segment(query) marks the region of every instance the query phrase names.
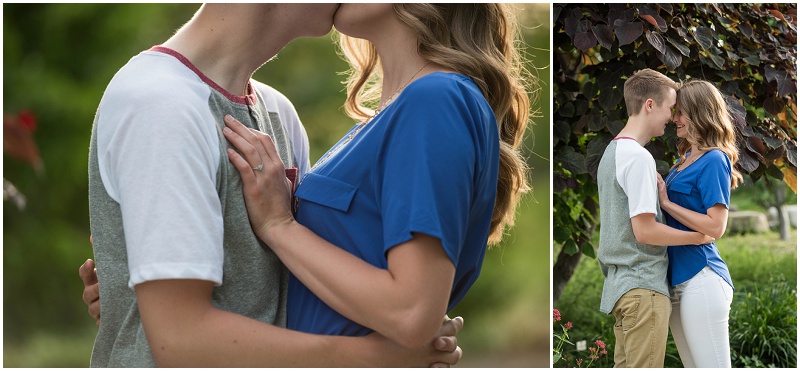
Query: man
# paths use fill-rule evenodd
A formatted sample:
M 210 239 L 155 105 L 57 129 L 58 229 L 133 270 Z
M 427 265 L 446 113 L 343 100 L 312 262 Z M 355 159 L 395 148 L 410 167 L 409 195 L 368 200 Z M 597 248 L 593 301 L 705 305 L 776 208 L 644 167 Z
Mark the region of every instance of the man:
M 657 173 L 654 159 L 644 147 L 654 136 L 662 136 L 676 102 L 677 83 L 655 70 L 646 69 L 637 72 L 624 83 L 624 97 L 629 118 L 625 126 L 605 150 L 598 169 L 598 180 L 601 226 L 598 256 L 605 279 L 600 310 L 615 317 L 614 331 L 616 340 L 614 352 L 615 367 L 663 367 L 671 308 L 667 280 L 668 259 L 666 245 L 700 244 L 710 242 L 712 238 L 697 232 L 680 231 L 661 224 L 662 216 L 658 201 Z
M 230 114 L 248 126 L 270 134 L 287 169 L 308 170 L 308 140 L 289 100 L 268 86 L 249 80 L 254 72 L 294 38 L 325 35 L 330 31 L 337 4 L 206 4 L 170 40 L 131 59 L 112 79 L 98 108 L 92 132 L 89 167 L 91 225 L 103 315 L 92 356 L 92 367 L 214 366 L 239 367 L 426 365 L 439 362 L 456 363 L 461 354 L 452 337 L 439 338 L 423 349 L 405 349 L 376 334 L 361 338 L 312 335 L 285 330 L 287 272 L 274 253 L 257 239 L 251 229 L 244 204 L 239 175 L 224 153 L 230 146 L 221 133 L 224 115 Z M 443 323 L 448 335 L 456 335 L 460 321 Z M 87 264 L 81 271 L 86 283 L 92 268 Z M 433 343 L 447 351 L 433 350 Z

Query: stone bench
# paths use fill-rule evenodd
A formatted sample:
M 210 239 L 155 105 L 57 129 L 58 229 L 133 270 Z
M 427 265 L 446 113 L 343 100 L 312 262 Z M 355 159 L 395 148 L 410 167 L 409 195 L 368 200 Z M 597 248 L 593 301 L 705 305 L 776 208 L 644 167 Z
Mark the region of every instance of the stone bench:
M 763 233 L 768 232 L 770 228 L 766 214 L 761 212 L 753 211 L 729 211 L 726 234 L 736 234 Z
M 796 228 L 797 226 L 797 205 L 784 205 L 783 208 L 787 215 L 789 223 L 791 227 Z M 778 222 L 778 210 L 774 207 L 770 207 L 768 211 L 768 220 L 770 227 L 777 228 Z

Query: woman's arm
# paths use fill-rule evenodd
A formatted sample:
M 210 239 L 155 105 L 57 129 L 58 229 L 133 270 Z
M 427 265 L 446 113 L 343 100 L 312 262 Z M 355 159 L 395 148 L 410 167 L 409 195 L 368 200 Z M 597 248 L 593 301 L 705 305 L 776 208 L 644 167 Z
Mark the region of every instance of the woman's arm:
M 631 218 L 632 228 L 637 242 L 647 244 L 659 246 L 682 245 L 700 245 L 713 242 L 715 238 L 709 236 L 699 232 L 682 231 L 668 226 L 655 220 L 655 215 L 651 213 L 637 215 Z
M 661 204 L 662 208 L 678 221 L 682 224 L 692 229 L 716 238 L 721 238 L 725 231 L 727 225 L 728 209 L 722 204 L 717 204 L 707 210 L 707 214 L 702 214 L 682 207 L 672 202 Z
M 223 131 L 225 136 L 243 155 L 229 149 L 229 158 L 242 176 L 246 204 L 252 227 L 258 236 L 273 249 L 289 270 L 323 301 L 338 312 L 354 321 L 372 329 L 405 346 L 414 347 L 430 341 L 446 311 L 456 268 L 446 255 L 439 239 L 421 234 L 415 234 L 412 239 L 390 249 L 387 256 L 389 269 L 380 269 L 331 244 L 295 221 L 290 210 L 290 186 L 284 176 L 283 165 L 270 138 L 265 134 L 249 129 L 226 115 L 227 128 Z
M 658 185 L 659 191 L 659 199 L 661 208 L 682 224 L 691 229 L 697 231 L 715 238 L 721 238 L 725 231 L 727 225 L 728 211 L 727 207 L 723 204 L 718 203 L 708 209 L 706 214 L 699 213 L 685 208 L 669 200 L 665 183 L 659 175 Z
M 321 299 L 335 310 L 350 319 L 372 329 L 405 346 L 415 348 L 431 341 L 446 311 L 455 272 L 455 267 L 446 255 L 438 239 L 424 234 L 415 234 L 411 240 L 394 247 L 388 251 L 388 269 L 377 268 L 324 240 L 305 227 L 294 221 L 286 224 L 259 231 L 258 235 L 272 248 L 290 271 Z
M 426 366 L 436 362 L 455 363 L 460 356 L 460 351 L 449 353 L 440 352 L 429 346 L 411 349 L 396 345 L 377 334 L 365 337 L 330 336 L 309 334 L 276 327 L 247 317 L 220 310 L 212 305 L 211 299 L 213 286 L 211 281 L 187 280 L 155 280 L 136 285 L 135 290 L 142 324 L 155 360 L 159 366 L 178 367 L 362 367 L 384 364 L 394 367 L 401 365 Z

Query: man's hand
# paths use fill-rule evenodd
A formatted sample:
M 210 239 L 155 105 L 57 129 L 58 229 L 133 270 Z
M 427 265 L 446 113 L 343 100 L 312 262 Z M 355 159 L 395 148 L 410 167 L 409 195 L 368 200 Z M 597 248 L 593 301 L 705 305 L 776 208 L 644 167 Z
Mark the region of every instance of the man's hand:
M 456 334 L 463 328 L 463 320 L 460 316 L 452 320 L 445 316 L 436 337 L 426 345 L 418 348 L 407 348 L 396 343 L 376 332 L 369 335 L 365 338 L 371 340 L 366 354 L 370 355 L 369 359 L 365 359 L 367 367 L 449 367 L 458 363 L 462 355 L 461 349 L 457 344 Z
M 462 350 L 458 346 L 456 337 L 457 333 L 463 329 L 464 321 L 462 317 L 457 317 L 451 320 L 446 314 L 439 330 L 433 344 L 435 349 L 445 353 L 454 358 L 454 362 L 436 362 L 430 365 L 430 367 L 449 367 L 458 363 L 462 355 Z
M 700 232 L 696 232 L 698 235 L 698 240 L 697 245 L 700 245 L 709 244 L 715 241 L 715 238 L 704 234 Z
M 94 262 L 90 258 L 79 268 L 79 274 L 84 285 L 83 300 L 87 306 L 89 314 L 96 320 L 96 324 L 99 328 L 100 320 L 100 308 L 99 285 Z

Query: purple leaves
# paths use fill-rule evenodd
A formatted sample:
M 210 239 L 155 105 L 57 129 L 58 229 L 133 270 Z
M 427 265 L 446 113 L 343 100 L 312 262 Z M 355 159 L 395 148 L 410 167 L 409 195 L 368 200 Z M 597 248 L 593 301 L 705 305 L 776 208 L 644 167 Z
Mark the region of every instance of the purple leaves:
M 628 22 L 622 19 L 619 19 L 614 22 L 614 32 L 616 36 L 619 41 L 620 46 L 630 44 L 642 35 L 643 31 L 643 24 L 640 22 Z

